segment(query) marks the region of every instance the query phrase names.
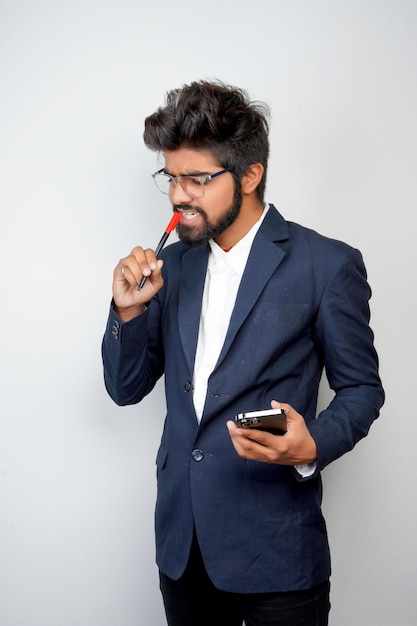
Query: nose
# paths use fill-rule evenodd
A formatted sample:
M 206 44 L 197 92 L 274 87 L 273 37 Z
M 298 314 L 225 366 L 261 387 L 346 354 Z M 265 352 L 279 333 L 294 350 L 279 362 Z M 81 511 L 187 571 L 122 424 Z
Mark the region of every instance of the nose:
M 189 202 L 192 198 L 183 188 L 180 182 L 171 183 L 169 196 L 172 203 L 180 205 L 181 204 L 185 204 Z

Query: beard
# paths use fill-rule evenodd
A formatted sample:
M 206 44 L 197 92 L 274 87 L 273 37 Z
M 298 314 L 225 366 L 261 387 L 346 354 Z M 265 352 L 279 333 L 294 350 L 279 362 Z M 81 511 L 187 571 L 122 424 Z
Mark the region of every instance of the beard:
M 214 224 L 209 222 L 206 212 L 202 208 L 189 205 L 174 205 L 173 209 L 192 210 L 200 215 L 203 219 L 203 224 L 201 228 L 197 229 L 180 222 L 177 227 L 177 233 L 180 241 L 189 247 L 194 248 L 205 246 L 209 240 L 214 239 L 224 232 L 236 219 L 240 213 L 241 203 L 241 195 L 240 190 L 235 192 L 233 202 L 230 208 Z

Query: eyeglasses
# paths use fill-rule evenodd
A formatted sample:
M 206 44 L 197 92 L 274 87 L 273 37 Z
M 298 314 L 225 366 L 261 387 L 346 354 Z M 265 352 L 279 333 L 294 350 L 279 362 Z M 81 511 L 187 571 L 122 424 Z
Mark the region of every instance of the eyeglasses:
M 213 174 L 202 177 L 188 175 L 176 177 L 170 175 L 164 172 L 164 167 L 151 175 L 158 189 L 164 194 L 169 195 L 175 188 L 177 183 L 179 183 L 184 192 L 192 198 L 201 198 L 204 194 L 204 184 L 224 173 L 231 171 L 231 168 L 225 168 Z

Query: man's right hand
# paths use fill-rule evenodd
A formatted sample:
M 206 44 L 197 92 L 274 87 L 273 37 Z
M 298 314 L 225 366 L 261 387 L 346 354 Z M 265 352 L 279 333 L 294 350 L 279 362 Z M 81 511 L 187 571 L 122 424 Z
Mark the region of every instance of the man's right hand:
M 159 290 L 163 284 L 163 280 L 161 272 L 163 261 L 157 259 L 153 250 L 149 249 L 144 250 L 141 246 L 136 246 L 128 256 L 120 260 L 114 270 L 113 277 L 113 294 L 114 306 L 116 313 L 120 316 L 123 321 L 128 321 L 143 312 L 146 305 Z M 144 276 L 148 278 L 141 290 L 138 290 L 138 285 Z

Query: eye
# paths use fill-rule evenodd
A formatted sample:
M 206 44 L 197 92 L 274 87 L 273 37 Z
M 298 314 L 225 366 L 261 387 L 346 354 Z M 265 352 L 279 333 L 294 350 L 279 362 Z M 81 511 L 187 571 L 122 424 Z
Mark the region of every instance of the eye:
M 191 176 L 187 177 L 187 178 L 190 184 L 194 186 L 201 186 L 201 183 L 202 179 L 198 177 L 194 177 Z

